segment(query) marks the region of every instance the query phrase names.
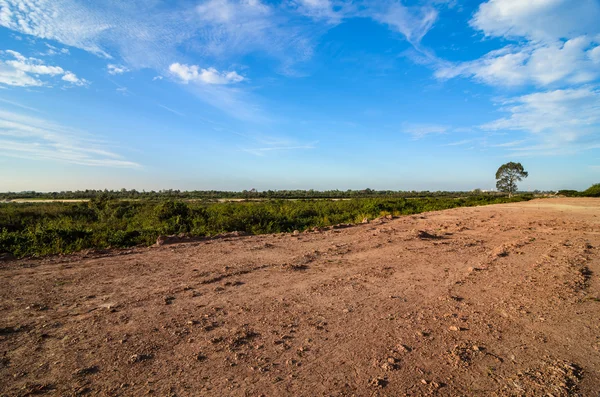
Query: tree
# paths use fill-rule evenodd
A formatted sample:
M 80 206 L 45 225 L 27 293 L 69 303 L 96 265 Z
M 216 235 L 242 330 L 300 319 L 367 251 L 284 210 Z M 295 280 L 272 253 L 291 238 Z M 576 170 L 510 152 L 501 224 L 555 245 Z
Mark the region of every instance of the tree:
M 497 183 L 496 181 L 496 186 L 499 191 L 508 193 L 510 198 L 512 195 L 517 189 L 517 185 L 516 182 L 520 181 L 524 178 L 528 178 L 528 172 L 524 170 L 523 166 L 519 163 L 511 162 L 504 164 L 497 170 L 496 175 Z

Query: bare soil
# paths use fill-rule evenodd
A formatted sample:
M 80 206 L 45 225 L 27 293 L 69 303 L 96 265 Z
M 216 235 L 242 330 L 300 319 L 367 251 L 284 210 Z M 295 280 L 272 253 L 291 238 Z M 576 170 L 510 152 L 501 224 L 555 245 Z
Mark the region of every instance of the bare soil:
M 0 262 L 0 395 L 205 396 L 395 396 L 407 395 L 552 396 L 599 396 L 600 384 L 600 199 L 546 199 L 520 203 L 457 209 L 375 221 L 362 225 L 301 233 L 225 238 L 116 251 L 81 253 L 69 256 Z

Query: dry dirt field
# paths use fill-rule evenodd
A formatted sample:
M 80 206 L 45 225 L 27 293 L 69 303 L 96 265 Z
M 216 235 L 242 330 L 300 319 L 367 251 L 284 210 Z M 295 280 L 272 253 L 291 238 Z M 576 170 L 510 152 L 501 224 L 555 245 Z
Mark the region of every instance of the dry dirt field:
M 201 396 L 474 396 L 600 396 L 600 199 L 546 199 L 521 203 L 449 210 L 306 233 L 224 238 L 118 251 L 82 253 L 70 256 L 0 262 L 0 395 Z

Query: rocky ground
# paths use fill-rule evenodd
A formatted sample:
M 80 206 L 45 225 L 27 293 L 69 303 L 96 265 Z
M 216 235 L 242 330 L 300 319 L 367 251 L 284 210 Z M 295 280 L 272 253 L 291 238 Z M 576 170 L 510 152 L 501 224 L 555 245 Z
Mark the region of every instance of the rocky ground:
M 375 221 L 357 226 L 300 233 L 226 238 L 106 252 L 88 252 L 69 256 L 0 262 L 0 395 L 207 396 L 395 396 L 407 395 L 552 396 L 599 396 L 600 382 L 600 199 L 546 199 L 520 203 L 457 209 Z

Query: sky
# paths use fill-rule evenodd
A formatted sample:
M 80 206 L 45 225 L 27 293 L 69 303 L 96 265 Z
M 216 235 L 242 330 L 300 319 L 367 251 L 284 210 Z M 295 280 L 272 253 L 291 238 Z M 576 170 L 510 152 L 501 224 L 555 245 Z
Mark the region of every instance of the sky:
M 600 179 L 600 0 L 401 0 L 390 1 L 278 0 L 0 0 L 0 191 L 54 191 L 83 189 L 192 190 L 294 189 L 487 190 L 494 188 L 496 168 L 509 161 L 521 162 L 530 175 L 519 187 L 525 190 L 585 189 Z

